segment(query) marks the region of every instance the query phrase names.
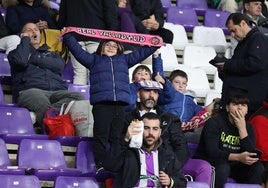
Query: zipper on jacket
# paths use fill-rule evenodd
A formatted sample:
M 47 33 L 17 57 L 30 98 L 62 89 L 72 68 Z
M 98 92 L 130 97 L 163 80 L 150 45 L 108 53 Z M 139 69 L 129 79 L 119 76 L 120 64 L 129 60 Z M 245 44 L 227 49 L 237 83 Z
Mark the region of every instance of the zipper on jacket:
M 180 117 L 181 122 L 182 122 L 182 118 L 184 113 L 185 107 L 185 102 L 186 96 L 184 94 L 183 100 L 182 109 Z
M 110 57 L 109 56 L 110 60 L 112 73 L 112 79 L 113 85 L 113 89 L 114 101 L 117 101 L 116 97 L 115 86 L 115 81 L 114 74 L 113 63 L 113 59 Z

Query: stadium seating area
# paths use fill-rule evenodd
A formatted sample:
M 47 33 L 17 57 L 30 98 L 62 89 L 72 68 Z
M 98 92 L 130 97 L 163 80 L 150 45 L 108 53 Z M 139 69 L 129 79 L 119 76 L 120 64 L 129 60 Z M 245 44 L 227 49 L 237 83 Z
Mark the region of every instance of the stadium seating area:
M 1 187 L 18 188 L 43 188 L 47 187 L 62 188 L 89 188 L 110 187 L 108 180 L 116 175 L 107 172 L 97 174 L 95 169 L 94 158 L 92 151 L 92 139 L 83 137 L 60 137 L 50 140 L 47 135 L 39 135 L 35 134 L 30 113 L 27 109 L 18 107 L 13 103 L 11 95 L 12 91 L 10 68 L 5 52 L 0 52 L 0 165 L 0 177 Z M 161 0 L 166 17 L 166 22 L 164 26 L 174 32 L 174 40 L 173 44 L 168 44 L 160 49 L 160 53 L 162 54 L 164 71 L 168 76 L 171 71 L 175 69 L 183 69 L 188 75 L 189 81 L 188 88 L 195 92 L 198 102 L 203 105 L 209 104 L 215 96 L 219 97 L 222 83 L 217 76 L 217 70 L 207 62 L 218 53 L 222 53 L 228 56 L 228 46 L 230 42 L 230 37 L 225 25 L 225 21 L 229 13 L 209 9 L 205 0 Z M 62 77 L 69 83 L 69 90 L 81 92 L 88 101 L 90 97 L 89 95 L 90 85 L 76 85 L 72 84 L 73 74 L 72 64 L 68 60 Z M 243 185 L 232 182 L 225 185 L 225 188 L 258 188 L 261 186 L 255 185 Z M 210 186 L 204 183 L 192 181 L 187 183 L 187 188 L 209 188 Z M 51 1 L 51 6 L 56 9 L 59 9 L 60 0 L 55 1 Z M 211 43 L 220 40 L 214 40 L 211 36 L 214 31 L 216 38 L 222 37 L 221 43 Z M 6 10 L 2 8 L 0 10 L 3 16 L 5 16 Z M 195 145 L 189 145 L 189 149 L 193 152 Z M 208 29 L 203 32 L 196 33 L 198 29 Z M 135 66 L 129 70 L 131 76 Z M 211 40 L 205 40 L 208 34 Z

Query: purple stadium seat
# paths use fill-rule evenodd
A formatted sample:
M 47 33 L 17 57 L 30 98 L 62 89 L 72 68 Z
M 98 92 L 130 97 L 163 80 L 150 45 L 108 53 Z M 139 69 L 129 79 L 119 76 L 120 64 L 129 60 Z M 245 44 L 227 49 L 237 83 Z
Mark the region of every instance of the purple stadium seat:
M 198 16 L 203 16 L 208 8 L 207 1 L 205 0 L 176 0 L 177 7 L 185 9 L 186 8 L 194 9 L 196 12 Z
M 54 184 L 54 188 L 99 188 L 98 182 L 97 182 L 95 178 L 91 177 L 74 177 L 60 176 L 58 177 L 57 177 L 55 182 Z
M 87 100 L 91 99 L 90 98 L 90 85 L 79 85 L 70 83 L 68 87 L 69 92 L 70 91 L 73 91 L 81 93 L 85 98 Z
M 6 13 L 6 9 L 5 9 L 2 7 L 0 7 L 0 11 L 4 19 L 5 19 Z
M 11 164 L 7 148 L 5 143 L 4 140 L 0 139 L 0 170 L 0 174 L 9 175 L 24 175 L 25 173 L 25 168 L 19 168 L 16 166 L 11 166 Z M 0 181 L 1 183 L 1 179 Z
M 4 95 L 1 83 L 0 86 L 0 105 L 5 105 L 6 104 Z
M 41 188 L 41 186 L 39 180 L 36 176 L 32 176 L 16 175 L 0 175 L 0 177 L 1 187 L 6 188 Z
M 223 11 L 214 9 L 208 9 L 205 14 L 204 17 L 204 26 L 211 27 L 218 27 L 222 29 L 226 35 L 228 35 L 230 34 L 226 26 L 225 25 L 227 19 L 230 14 L 231 13 L 227 11 Z
M 82 141 L 78 144 L 76 154 L 76 163 L 75 161 L 76 167 L 77 169 L 81 170 L 82 174 L 82 176 L 93 177 L 95 177 L 97 181 L 104 181 L 105 179 L 112 178 L 116 175 L 115 174 L 107 171 L 104 171 L 96 172 L 95 162 L 94 158 L 93 149 L 93 140 L 89 141 Z
M 207 184 L 203 182 L 196 182 L 188 181 L 187 184 L 187 188 L 208 188 L 211 187 Z
M 22 139 L 30 138 L 31 139 L 43 139 L 47 140 L 49 136 L 45 135 L 36 134 L 33 126 L 29 111 L 25 108 L 18 107 L 12 106 L 0 106 L 0 138 L 1 138 L 7 143 L 15 144 L 19 144 Z
M 188 32 L 192 32 L 194 27 L 199 25 L 197 15 L 195 11 L 196 10 L 190 9 L 184 9 L 176 7 L 169 7 L 167 11 L 166 21 L 174 24 L 178 24 L 183 25 L 186 31 Z
M 11 74 L 10 65 L 8 61 L 7 56 L 4 52 L 0 52 L 0 83 L 3 84 L 11 85 Z
M 255 184 L 246 184 L 232 183 L 225 183 L 224 188 L 261 188 L 261 185 Z
M 191 157 L 193 157 L 194 154 L 196 149 L 197 149 L 198 144 L 193 143 L 189 143 L 188 141 L 188 145 L 189 155 Z
M 66 64 L 62 74 L 63 81 L 64 80 L 68 83 L 73 83 L 73 77 L 74 75 L 72 63 L 69 59 Z
M 165 12 L 166 13 L 168 8 L 172 6 L 171 0 L 161 0 L 162 5 L 164 13 Z
M 75 136 L 59 136 L 52 139 L 55 140 L 59 141 L 62 146 L 64 146 L 77 147 L 78 143 L 82 141 L 89 141 L 93 138 L 89 137 Z
M 17 160 L 18 158 L 18 167 L 27 167 L 26 174 L 29 175 L 33 175 L 37 176 L 40 180 L 49 181 L 55 181 L 57 176 L 77 176 L 81 175 L 81 171 L 77 169 L 73 168 L 69 168 L 67 167 L 63 151 L 61 146 L 59 142 L 55 140 L 39 140 L 25 139 L 21 141 L 19 146 Z

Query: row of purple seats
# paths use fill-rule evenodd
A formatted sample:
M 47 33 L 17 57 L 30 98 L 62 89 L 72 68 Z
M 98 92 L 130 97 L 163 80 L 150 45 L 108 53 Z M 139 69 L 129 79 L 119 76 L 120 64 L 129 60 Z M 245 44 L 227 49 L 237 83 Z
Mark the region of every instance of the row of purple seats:
M 7 58 L 7 54 L 3 53 L 5 52 L 0 52 L 0 83 L 2 84 L 11 85 L 11 72 L 9 63 Z
M 172 6 L 174 7 L 169 7 L 167 10 L 166 21 L 175 24 L 179 24 L 184 26 L 186 31 L 189 32 L 193 32 L 193 28 L 200 25 L 198 20 L 198 16 L 195 10 L 190 8 L 182 8 L 176 7 Z M 227 36 L 229 32 L 225 24 L 227 18 L 230 14 L 230 12 L 217 10 L 213 9 L 207 9 L 204 14 L 204 18 L 203 25 L 209 27 L 218 27 L 222 29 Z
M 38 177 L 31 175 L 27 176 L 21 175 L 0 175 L 0 178 L 1 186 L 7 188 L 41 188 L 41 185 L 39 180 Z M 99 188 L 98 182 L 93 178 L 91 177 L 76 177 L 60 176 L 56 178 L 53 188 L 58 188 Z

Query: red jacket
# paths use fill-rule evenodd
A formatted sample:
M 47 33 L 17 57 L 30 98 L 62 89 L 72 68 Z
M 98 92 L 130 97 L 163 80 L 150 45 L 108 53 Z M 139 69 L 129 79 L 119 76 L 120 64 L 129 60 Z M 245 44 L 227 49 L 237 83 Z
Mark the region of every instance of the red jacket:
M 263 153 L 260 159 L 262 161 L 268 161 L 268 101 L 264 101 L 263 104 L 263 106 L 251 116 L 249 120 L 253 126 L 255 132 L 256 138 L 256 143 L 257 149 L 261 150 Z

